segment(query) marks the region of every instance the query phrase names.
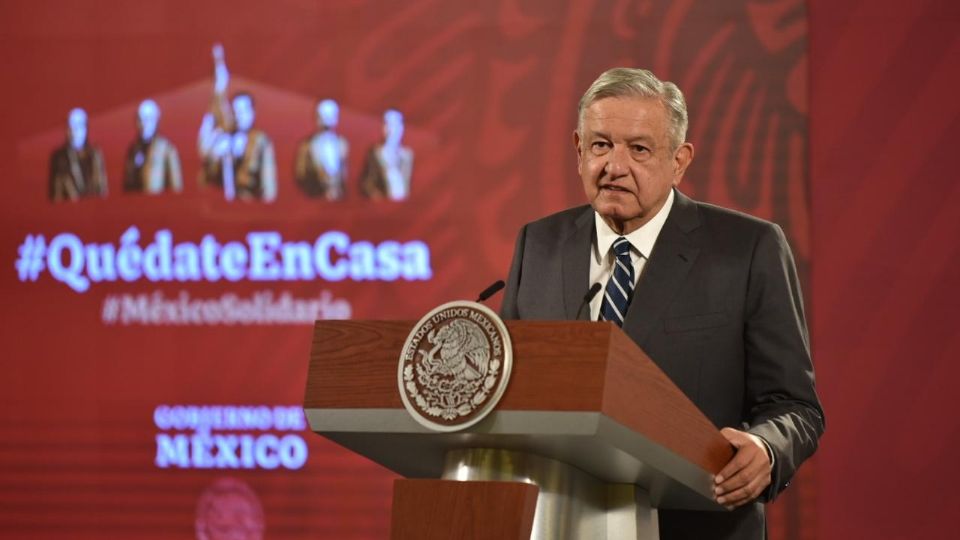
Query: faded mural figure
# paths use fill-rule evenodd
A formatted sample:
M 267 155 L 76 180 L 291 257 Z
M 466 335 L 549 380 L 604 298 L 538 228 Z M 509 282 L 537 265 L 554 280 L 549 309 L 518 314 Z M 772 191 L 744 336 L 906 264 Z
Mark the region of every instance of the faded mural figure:
M 123 186 L 124 192 L 158 194 L 166 191 L 181 192 L 183 185 L 180 161 L 176 147 L 166 138 L 158 134 L 158 125 L 161 114 L 158 105 L 151 98 L 140 103 L 137 114 L 137 137 L 128 148 L 125 161 Z
M 73 108 L 68 115 L 67 140 L 51 154 L 49 172 L 49 197 L 51 201 L 76 201 L 82 198 L 93 197 L 105 197 L 107 193 L 107 181 L 102 152 L 88 141 L 87 114 L 82 108 Z
M 317 131 L 300 143 L 297 150 L 294 171 L 295 180 L 303 193 L 309 197 L 336 200 L 343 198 L 345 191 L 345 181 L 347 174 L 347 160 L 349 152 L 349 146 L 345 138 L 335 131 L 339 122 L 339 107 L 336 101 L 328 98 L 319 102 L 316 108 Z
M 218 479 L 205 489 L 199 498 L 196 509 L 195 530 L 197 540 L 260 540 L 264 537 L 265 519 L 263 508 L 258 496 L 250 486 L 241 480 L 226 477 Z
M 229 72 L 226 65 L 222 46 L 218 44 L 213 47 L 214 71 L 214 91 L 209 112 L 205 114 L 198 135 L 198 149 L 203 162 L 199 182 L 204 186 L 212 185 L 222 188 L 226 199 L 274 201 L 277 195 L 276 162 L 273 145 L 270 139 L 263 131 L 253 128 L 256 116 L 254 97 L 249 93 L 241 92 L 234 95 L 228 107 L 226 92 L 229 82 Z
M 360 182 L 361 191 L 367 197 L 373 199 L 405 200 L 410 194 L 413 159 L 414 155 L 411 149 L 401 144 L 404 131 L 404 122 L 402 112 L 390 108 L 384 114 L 384 139 L 382 143 L 374 146 L 368 152 Z

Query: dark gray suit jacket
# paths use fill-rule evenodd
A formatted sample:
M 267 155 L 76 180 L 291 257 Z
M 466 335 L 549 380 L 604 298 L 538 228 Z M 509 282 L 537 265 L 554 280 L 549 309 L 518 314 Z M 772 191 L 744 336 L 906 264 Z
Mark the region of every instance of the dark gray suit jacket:
M 674 204 L 638 282 L 623 325 L 624 331 L 643 349 L 716 426 L 742 428 L 767 440 L 775 456 L 772 484 L 760 499 L 769 501 L 786 488 L 801 462 L 814 453 L 824 428 L 824 417 L 816 392 L 800 289 L 792 256 L 783 233 L 777 225 L 733 211 L 691 200 L 676 190 Z M 566 210 L 527 225 L 520 231 L 501 312 L 504 319 L 562 320 L 588 317 L 588 309 L 580 309 L 589 287 L 589 255 L 595 227 L 593 208 L 585 206 Z M 659 511 L 661 539 L 757 539 L 765 537 L 763 505 L 758 502 L 728 512 Z

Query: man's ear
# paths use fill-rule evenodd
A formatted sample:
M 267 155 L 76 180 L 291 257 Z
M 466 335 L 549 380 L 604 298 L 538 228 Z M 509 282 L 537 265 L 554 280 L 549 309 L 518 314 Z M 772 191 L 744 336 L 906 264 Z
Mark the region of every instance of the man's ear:
M 582 163 L 582 150 L 581 145 L 582 141 L 578 130 L 575 129 L 573 132 L 573 143 L 577 156 L 578 172 L 580 168 Z
M 675 186 L 679 184 L 687 168 L 693 160 L 695 151 L 692 143 L 686 142 L 679 146 L 674 155 L 674 178 L 673 185 Z

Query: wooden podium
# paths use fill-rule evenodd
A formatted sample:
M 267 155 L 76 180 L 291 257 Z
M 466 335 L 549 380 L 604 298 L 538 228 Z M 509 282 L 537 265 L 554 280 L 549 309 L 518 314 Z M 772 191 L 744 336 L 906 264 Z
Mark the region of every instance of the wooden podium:
M 317 321 L 315 328 L 304 403 L 305 414 L 313 431 L 408 478 L 395 482 L 391 537 L 395 539 L 508 538 L 658 538 L 656 508 L 725 511 L 714 501 L 712 477 L 731 459 L 734 450 L 714 426 L 629 337 L 612 323 L 577 321 L 505 321 L 513 346 L 513 370 L 507 389 L 495 411 L 464 431 L 445 433 L 431 431 L 415 421 L 404 408 L 397 384 L 398 356 L 415 321 Z

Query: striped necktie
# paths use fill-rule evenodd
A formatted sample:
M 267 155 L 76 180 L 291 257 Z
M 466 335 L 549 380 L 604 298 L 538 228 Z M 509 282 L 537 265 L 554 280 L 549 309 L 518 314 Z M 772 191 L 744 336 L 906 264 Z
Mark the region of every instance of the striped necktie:
M 625 237 L 619 237 L 611 244 L 616 256 L 614 264 L 613 272 L 606 285 L 600 311 L 601 320 L 611 321 L 622 327 L 632 294 L 634 286 L 634 270 L 630 255 L 630 249 L 631 245 Z

